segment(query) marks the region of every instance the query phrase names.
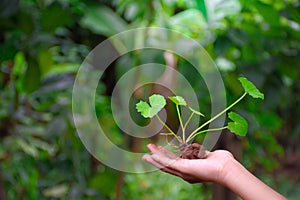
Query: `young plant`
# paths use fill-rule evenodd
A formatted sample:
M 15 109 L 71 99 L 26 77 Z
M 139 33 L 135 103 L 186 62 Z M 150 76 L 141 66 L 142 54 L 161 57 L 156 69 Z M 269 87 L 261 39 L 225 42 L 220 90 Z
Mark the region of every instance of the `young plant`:
M 178 118 L 180 125 L 182 133 L 182 138 L 174 133 L 167 124 L 165 124 L 158 114 L 164 107 L 166 105 L 166 101 L 164 97 L 158 94 L 154 94 L 149 97 L 149 104 L 146 102 L 141 100 L 136 106 L 137 111 L 141 113 L 144 118 L 151 118 L 156 117 L 160 122 L 169 132 L 167 133 L 163 133 L 163 135 L 170 136 L 174 136 L 180 144 L 178 148 L 180 149 L 181 157 L 186 158 L 193 159 L 205 157 L 205 151 L 200 144 L 188 144 L 198 135 L 204 133 L 221 130 L 228 129 L 233 133 L 240 136 L 245 136 L 248 131 L 248 123 L 243 117 L 238 114 L 234 112 L 228 112 L 228 118 L 233 121 L 228 123 L 228 125 L 223 127 L 211 129 L 203 129 L 208 125 L 215 120 L 224 114 L 242 100 L 247 94 L 254 98 L 264 99 L 264 94 L 257 89 L 254 84 L 247 79 L 243 77 L 239 79 L 244 89 L 244 93 L 235 102 L 230 105 L 225 109 L 201 125 L 189 134 L 187 138 L 186 129 L 190 121 L 194 115 L 196 115 L 204 117 L 204 115 L 190 107 L 188 107 L 191 112 L 189 117 L 184 124 L 180 112 L 180 106 L 187 106 L 187 104 L 183 97 L 179 96 L 173 96 L 167 97 L 175 104 Z

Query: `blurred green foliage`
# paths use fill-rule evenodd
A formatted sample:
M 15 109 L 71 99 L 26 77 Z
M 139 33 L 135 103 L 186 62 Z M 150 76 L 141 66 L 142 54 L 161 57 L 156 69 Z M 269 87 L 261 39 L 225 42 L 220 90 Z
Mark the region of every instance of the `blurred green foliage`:
M 228 102 L 232 102 L 243 91 L 237 82 L 239 75 L 245 75 L 265 93 L 265 102 L 246 101 L 236 109 L 249 120 L 249 137 L 240 139 L 243 146 L 243 164 L 290 199 L 296 199 L 300 192 L 298 187 L 300 178 L 298 174 L 299 162 L 292 162 L 290 158 L 299 158 L 300 114 L 300 62 L 300 2 L 296 0 L 216 0 L 212 1 L 196 0 L 147 0 L 143 1 L 127 0 L 100 1 L 92 0 L 1 0 L 0 6 L 0 167 L 0 196 L 4 190 L 6 199 L 113 199 L 117 197 L 118 187 L 121 181 L 121 199 L 183 199 L 192 198 L 207 199 L 212 195 L 208 185 L 192 186 L 176 178 L 158 173 L 141 175 L 123 174 L 97 163 L 86 150 L 76 134 L 71 112 L 72 87 L 78 67 L 91 49 L 106 38 L 121 31 L 137 27 L 158 26 L 177 30 L 201 43 L 216 62 L 222 74 L 226 85 Z M 100 83 L 96 99 L 96 110 L 99 121 L 107 124 L 112 133 L 112 140 L 127 148 L 131 148 L 127 138 L 118 129 L 110 117 L 109 100 L 109 85 L 107 79 Z M 113 79 L 117 79 L 125 70 L 119 66 L 133 66 L 148 60 L 161 62 L 161 56 L 151 52 L 145 56 L 141 53 L 127 56 L 115 64 L 116 72 Z M 179 59 L 178 68 L 182 74 L 188 75 L 192 85 L 199 90 L 199 81 L 186 61 Z M 198 96 L 201 104 L 209 105 L 209 98 L 199 92 Z

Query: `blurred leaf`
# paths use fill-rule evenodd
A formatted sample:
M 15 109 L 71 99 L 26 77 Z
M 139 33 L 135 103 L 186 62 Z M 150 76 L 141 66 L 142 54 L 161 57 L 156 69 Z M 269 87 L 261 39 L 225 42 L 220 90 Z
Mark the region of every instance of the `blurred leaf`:
M 31 138 L 30 141 L 31 144 L 37 148 L 40 149 L 47 151 L 47 153 L 51 156 L 52 156 L 56 153 L 57 149 L 57 146 L 55 145 L 49 144 L 39 139 L 35 138 Z
M 85 14 L 81 20 L 80 22 L 81 26 L 90 30 L 94 33 L 107 36 L 108 37 L 123 31 L 127 30 L 127 25 L 125 21 L 118 15 L 115 13 L 109 8 L 103 5 L 90 5 L 86 10 Z
M 117 4 L 117 13 L 123 16 L 126 20 L 135 22 L 141 20 L 141 19 L 145 20 L 149 20 L 148 18 L 154 16 L 150 16 L 152 11 L 148 8 L 151 6 L 151 1 L 149 0 L 140 1 L 132 0 L 119 0 Z
M 39 66 L 41 71 L 41 75 L 44 76 L 51 68 L 54 63 L 53 55 L 51 51 L 48 49 L 44 49 L 40 51 L 39 54 L 38 61 L 39 59 Z
M 295 80 L 299 79 L 299 74 L 297 70 L 298 70 L 298 68 L 290 65 L 283 64 L 281 65 L 280 65 L 278 69 L 281 74 L 286 76 L 292 80 L 293 81 L 297 81 Z
M 63 63 L 61 64 L 56 64 L 52 65 L 50 70 L 44 75 L 49 76 L 56 74 L 74 73 L 76 73 L 78 70 L 80 66 L 78 63 Z
M 228 124 L 228 128 L 231 132 L 237 134 L 235 135 L 244 136 L 247 134 L 248 130 L 248 124 L 246 120 L 241 116 L 238 114 L 234 112 L 230 112 L 228 115 L 228 117 L 234 122 L 229 122 Z
M 24 54 L 22 52 L 18 52 L 15 57 L 14 60 L 14 66 L 12 72 L 12 76 L 15 77 L 19 77 L 23 76 L 27 68 L 27 65 Z
M 38 91 L 38 94 L 42 96 L 46 96 L 50 98 L 54 95 L 49 95 L 49 93 L 56 94 L 57 94 L 57 92 L 65 90 L 72 87 L 74 82 L 74 79 L 68 74 L 56 74 L 56 75 L 44 77 L 42 81 L 41 86 Z M 65 94 L 66 96 L 66 92 L 61 94 Z M 49 102 L 49 103 L 53 104 L 50 102 Z
M 274 131 L 277 131 L 282 125 L 282 121 L 276 114 L 272 113 L 260 113 L 256 116 L 258 120 L 262 127 L 266 128 L 267 126 L 270 130 Z
M 37 148 L 35 146 L 31 145 L 23 140 L 21 139 L 16 139 L 16 142 L 25 153 L 33 157 L 38 157 L 39 153 Z
M 19 33 L 15 33 L 10 34 L 6 41 L 2 43 L 1 41 L 0 46 L 0 62 L 6 61 L 9 60 L 13 60 L 15 56 L 19 51 L 19 49 L 17 47 L 16 41 L 20 40 L 20 36 L 21 37 Z M 2 26 L 0 22 L 1 28 Z M 0 21 L 1 23 L 1 19 Z
M 39 68 L 37 63 L 36 60 L 30 57 L 29 56 L 28 63 L 28 68 L 27 68 L 24 82 L 26 83 L 24 86 L 27 93 L 30 93 L 34 91 L 38 88 L 39 88 L 41 79 L 41 75 L 40 68 Z
M 64 197 L 67 193 L 69 189 L 68 185 L 64 184 L 60 184 L 62 185 L 57 185 L 46 189 L 44 190 L 43 191 L 44 196 L 46 197 L 59 198 Z
M 57 4 L 59 3 L 54 3 L 51 5 L 41 10 L 41 19 L 40 23 L 43 30 L 47 32 L 53 32 L 57 29 L 56 28 L 64 26 L 69 26 L 73 24 L 73 17 L 70 11 L 68 11 L 62 7 L 62 5 Z
M 241 10 L 241 6 L 238 0 L 215 0 L 213 1 L 205 1 L 206 3 L 206 8 L 208 12 L 208 16 L 209 22 L 210 23 L 212 24 L 220 21 L 226 17 L 230 15 L 233 15 L 239 13 Z
M 18 18 L 18 28 L 19 28 L 27 35 L 31 35 L 29 34 L 33 33 L 35 26 L 34 28 L 34 23 L 32 13 L 29 14 L 27 10 L 26 12 L 23 10 L 19 12 L 17 16 Z
M 180 12 L 172 17 L 171 16 L 170 22 L 172 29 L 176 30 L 188 36 L 193 38 L 202 39 L 205 37 L 206 33 L 207 24 L 204 18 L 202 13 L 199 10 L 195 9 L 189 9 L 184 11 Z
M 207 22 L 208 20 L 208 16 L 206 7 L 205 0 L 196 0 L 195 3 L 196 1 L 196 6 L 198 10 L 200 10 Z
M 14 66 L 12 72 L 12 76 L 16 81 L 16 88 L 19 93 L 23 93 L 24 91 L 24 85 L 25 85 L 24 81 L 25 73 L 27 69 L 27 62 L 26 62 L 24 54 L 21 52 L 20 52 L 16 54 L 14 61 Z
M 267 4 L 263 3 L 259 1 L 258 1 L 254 3 L 256 4 L 255 5 L 258 10 L 263 17 L 265 21 L 269 23 L 271 25 L 275 26 L 279 26 L 279 22 L 280 16 L 278 11 L 274 9 L 275 8 Z
M 238 46 L 242 46 L 246 45 L 249 41 L 248 34 L 243 30 L 234 28 L 230 28 L 228 32 L 228 35 L 232 42 L 237 44 Z
M 124 190 L 122 193 L 122 197 L 125 199 L 136 200 L 145 199 L 143 200 L 152 199 L 166 199 L 164 200 L 191 199 L 204 200 L 211 199 L 211 195 L 210 191 L 199 185 L 192 185 L 187 183 L 183 180 L 175 176 L 171 176 L 165 173 L 157 171 L 149 173 L 141 173 L 137 174 L 131 173 L 126 173 L 125 176 L 126 185 L 124 185 Z M 168 183 L 176 183 L 175 185 Z
M 104 195 L 112 197 L 114 195 L 115 191 L 115 187 L 117 180 L 117 173 L 114 171 L 109 170 L 108 168 L 104 168 L 104 170 L 95 174 L 94 175 L 90 180 L 89 182 L 89 186 L 92 188 L 98 189 Z
M 63 135 L 64 133 L 68 131 L 66 121 L 63 116 L 58 116 L 54 118 L 51 117 L 51 119 L 45 128 L 46 129 L 44 133 L 47 137 L 53 139 L 53 137 L 57 136 L 59 137 Z
M 222 57 L 218 57 L 215 62 L 216 62 L 216 63 L 218 67 L 221 71 L 234 71 L 236 68 L 235 64 L 227 59 Z

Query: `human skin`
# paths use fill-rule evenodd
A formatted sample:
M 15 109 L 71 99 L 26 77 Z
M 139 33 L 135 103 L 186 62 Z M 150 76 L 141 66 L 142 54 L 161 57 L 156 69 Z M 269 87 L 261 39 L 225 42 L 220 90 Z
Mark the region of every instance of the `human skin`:
M 179 157 L 162 147 L 150 144 L 146 146 L 151 152 L 153 154 L 147 154 L 143 156 L 143 160 L 153 165 L 163 171 L 176 176 L 180 177 L 190 183 L 213 182 L 226 186 L 238 195 L 245 200 L 286 200 L 286 198 L 265 184 L 257 178 L 238 162 L 234 158 L 230 152 L 223 150 L 218 150 L 211 152 L 207 152 L 207 157 L 204 159 L 195 159 L 191 160 L 178 158 Z

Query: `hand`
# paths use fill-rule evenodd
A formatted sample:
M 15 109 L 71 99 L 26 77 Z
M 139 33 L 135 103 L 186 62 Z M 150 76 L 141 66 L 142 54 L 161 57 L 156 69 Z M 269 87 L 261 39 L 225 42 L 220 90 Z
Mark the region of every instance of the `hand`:
M 171 152 L 160 146 L 157 146 L 153 144 L 149 144 L 147 147 L 152 153 L 151 155 L 147 154 L 143 156 L 143 160 L 151 164 L 165 172 L 175 175 L 191 183 L 208 182 L 213 182 L 221 184 L 229 188 L 243 199 L 246 200 L 263 200 L 267 199 L 278 200 L 287 200 L 286 198 L 262 182 L 243 167 L 240 163 L 235 160 L 230 152 L 222 150 L 218 150 L 213 152 L 206 152 L 208 156 L 204 159 L 197 159 L 189 160 L 180 158 Z
M 175 175 L 182 178 L 190 183 L 209 182 L 223 183 L 230 164 L 234 159 L 231 153 L 227 151 L 222 150 L 218 150 L 213 152 L 207 152 L 208 156 L 204 159 L 196 159 L 190 160 L 186 159 L 182 159 L 177 156 L 171 152 L 160 146 L 157 146 L 153 144 L 149 144 L 147 147 L 152 153 L 152 155 L 147 154 L 143 156 L 143 160 L 151 164 L 165 172 Z

